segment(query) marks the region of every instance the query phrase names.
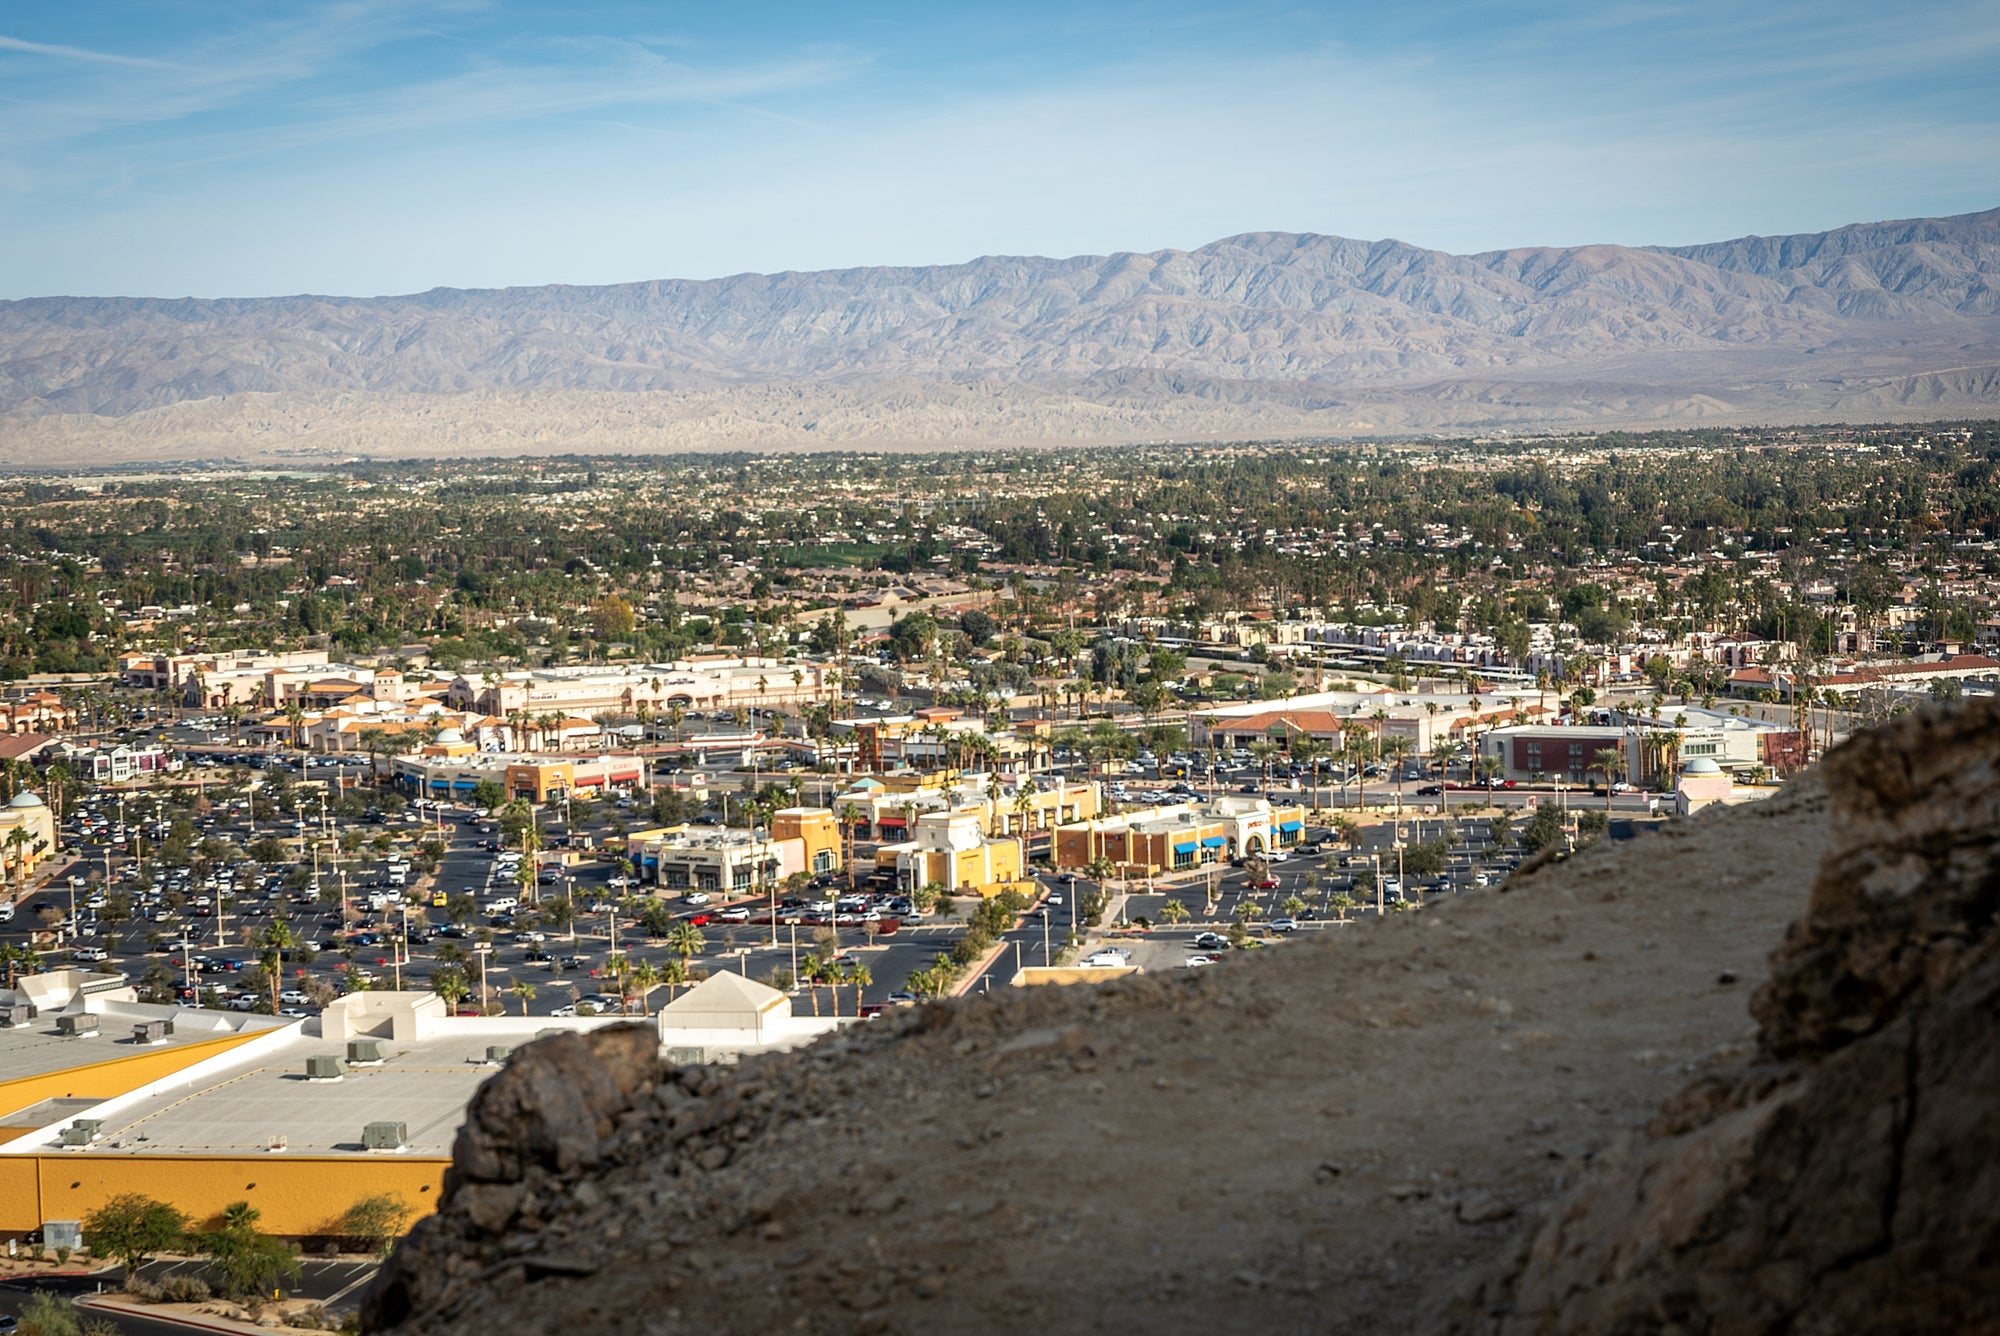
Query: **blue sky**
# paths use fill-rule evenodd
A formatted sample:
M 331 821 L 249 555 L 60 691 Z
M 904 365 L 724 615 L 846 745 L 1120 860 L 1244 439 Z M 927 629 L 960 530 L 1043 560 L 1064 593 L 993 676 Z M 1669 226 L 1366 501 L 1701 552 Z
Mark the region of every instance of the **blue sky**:
M 1235 232 L 1274 229 L 1385 237 L 1461 252 L 1531 244 L 1670 244 L 1995 207 L 2000 192 L 2000 0 L 1520 3 L 1449 0 L 1426 4 L 1200 3 L 531 3 L 489 0 L 18 0 L 0 10 L 0 296 L 378 294 L 451 286 L 603 282 L 856 265 L 947 263 L 989 253 L 1068 254 L 1194 246 Z

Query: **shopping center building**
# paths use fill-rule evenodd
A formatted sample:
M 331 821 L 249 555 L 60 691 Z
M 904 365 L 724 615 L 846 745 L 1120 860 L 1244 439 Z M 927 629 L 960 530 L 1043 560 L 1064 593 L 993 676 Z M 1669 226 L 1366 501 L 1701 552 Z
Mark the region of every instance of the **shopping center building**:
M 1144 809 L 1057 828 L 1055 839 L 1055 862 L 1058 867 L 1081 869 L 1102 858 L 1117 866 L 1121 875 L 1150 875 L 1291 848 L 1303 839 L 1305 810 L 1301 805 L 1274 805 L 1263 798 L 1224 794 L 1210 801 Z
M 200 1225 L 234 1202 L 248 1201 L 272 1233 L 298 1237 L 337 1234 L 341 1215 L 364 1198 L 391 1195 L 422 1216 L 439 1196 L 454 1139 L 474 1091 L 520 1047 L 548 1033 L 622 1023 L 618 1018 L 454 1017 L 434 993 L 370 991 L 339 998 L 320 1016 L 300 1019 L 140 1003 L 123 976 L 64 971 L 26 977 L 0 995 L 0 1236 L 17 1238 L 56 1221 L 79 1221 L 115 1196 L 137 1193 L 172 1204 Z M 793 1016 L 788 994 L 719 970 L 654 1015 L 664 1057 L 677 1062 L 729 1062 L 745 1054 L 795 1047 L 854 1020 Z

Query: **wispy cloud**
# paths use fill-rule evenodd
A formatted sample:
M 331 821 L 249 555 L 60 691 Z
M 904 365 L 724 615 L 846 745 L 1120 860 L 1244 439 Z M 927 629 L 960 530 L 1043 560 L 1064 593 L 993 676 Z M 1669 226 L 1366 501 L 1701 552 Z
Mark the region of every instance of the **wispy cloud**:
M 962 6 L 887 5 L 864 19 L 821 4 L 676 9 L 669 32 L 639 26 L 628 3 L 569 0 L 561 8 L 512 0 L 289 0 L 285 3 L 110 41 L 84 29 L 38 28 L 0 43 L 0 224 L 34 274 L 0 278 L 0 291 L 388 291 L 452 284 L 581 281 L 1195 245 L 1230 232 L 1275 228 L 1385 236 L 1462 252 L 1533 243 L 1689 241 L 1992 206 L 2000 186 L 2000 116 L 1982 82 L 2000 52 L 2000 0 L 1929 0 L 1922 17 L 1847 0 L 1438 0 L 1422 9 L 1297 4 L 1295 0 L 989 0 Z M 55 54 L 108 46 L 145 52 L 142 65 Z
M 0 50 L 94 64 L 148 68 L 167 68 L 166 63 L 152 59 L 91 50 L 79 47 L 29 41 L 0 34 Z

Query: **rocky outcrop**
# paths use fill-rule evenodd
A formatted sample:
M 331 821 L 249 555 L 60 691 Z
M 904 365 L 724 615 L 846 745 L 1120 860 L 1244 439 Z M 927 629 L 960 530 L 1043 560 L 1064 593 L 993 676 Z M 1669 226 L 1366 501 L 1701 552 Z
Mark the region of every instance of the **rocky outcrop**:
M 537 1041 L 477 1092 L 457 1137 L 444 1187 L 445 1205 L 437 1214 L 421 1221 L 376 1278 L 363 1305 L 365 1319 L 375 1326 L 395 1324 L 414 1309 L 446 1306 L 458 1288 L 479 1281 L 474 1245 L 516 1226 L 531 1237 L 554 1202 L 618 1146 L 618 1131 L 635 1123 L 634 1095 L 656 1090 L 660 1079 L 659 1041 L 654 1027 L 634 1024 L 551 1036 Z
M 1839 1333 L 2000 1331 L 2000 929 L 2000 704 L 1988 701 L 1949 712 L 1920 712 L 1855 739 L 1824 764 L 1833 831 L 1807 914 L 1772 956 L 1772 979 L 1756 996 L 1759 1054 L 1742 1072 L 1700 1080 L 1671 1100 L 1636 1146 L 1601 1157 L 1581 1186 L 1552 1210 L 1508 1265 L 1449 1316 L 1448 1327 L 1497 1332 Z

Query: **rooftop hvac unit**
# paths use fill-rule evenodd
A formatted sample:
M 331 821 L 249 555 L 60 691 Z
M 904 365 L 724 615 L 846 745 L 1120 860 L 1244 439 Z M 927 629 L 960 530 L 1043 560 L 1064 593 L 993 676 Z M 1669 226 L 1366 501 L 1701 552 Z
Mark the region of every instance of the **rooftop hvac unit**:
M 151 1020 L 135 1024 L 132 1028 L 133 1039 L 135 1043 L 148 1044 L 162 1041 L 166 1035 L 167 1023 L 162 1020 Z
M 354 1065 L 375 1065 L 384 1062 L 385 1056 L 381 1042 L 377 1039 L 363 1038 L 349 1041 L 347 1047 L 347 1061 Z
M 73 1037 L 86 1037 L 95 1035 L 99 1028 L 99 1017 L 89 1014 L 66 1014 L 57 1018 L 57 1034 Z
M 665 1060 L 670 1064 L 678 1066 L 703 1064 L 705 1060 L 705 1050 L 701 1047 L 668 1047 Z
M 341 1059 L 336 1056 L 326 1055 L 307 1058 L 306 1070 L 307 1078 L 313 1080 L 329 1080 L 340 1079 L 344 1074 L 345 1068 Z
M 369 1123 L 363 1129 L 363 1146 L 370 1150 L 397 1150 L 403 1147 L 407 1139 L 406 1123 L 399 1121 L 378 1121 Z
M 60 1130 L 60 1141 L 63 1146 L 70 1147 L 88 1146 L 93 1140 L 91 1134 L 80 1128 L 72 1126 Z
M 33 1010 L 27 1003 L 18 1002 L 0 1006 L 0 1023 L 10 1027 L 24 1026 L 31 1019 Z
M 71 1128 L 81 1131 L 93 1140 L 101 1135 L 103 1123 L 102 1119 L 86 1118 L 77 1118 L 72 1120 Z
M 505 1062 L 511 1053 L 511 1047 L 503 1045 L 488 1045 L 485 1051 L 485 1062 L 493 1064 L 501 1064 Z

